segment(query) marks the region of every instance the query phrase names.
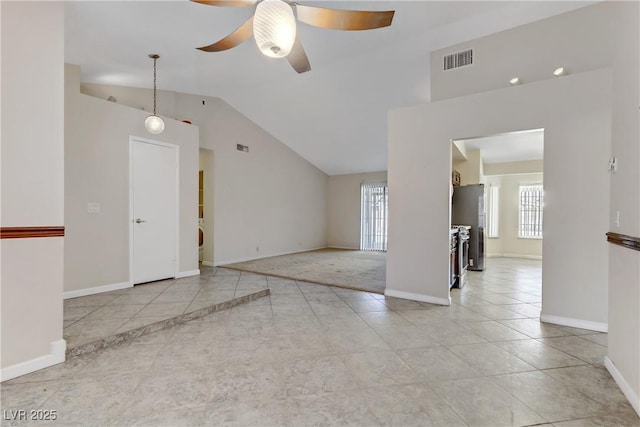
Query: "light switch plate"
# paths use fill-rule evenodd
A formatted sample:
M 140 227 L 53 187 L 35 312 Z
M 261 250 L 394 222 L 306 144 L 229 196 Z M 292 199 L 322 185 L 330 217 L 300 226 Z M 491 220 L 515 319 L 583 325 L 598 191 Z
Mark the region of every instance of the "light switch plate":
M 100 213 L 100 205 L 99 203 L 91 202 L 87 204 L 87 212 L 91 214 L 96 214 Z

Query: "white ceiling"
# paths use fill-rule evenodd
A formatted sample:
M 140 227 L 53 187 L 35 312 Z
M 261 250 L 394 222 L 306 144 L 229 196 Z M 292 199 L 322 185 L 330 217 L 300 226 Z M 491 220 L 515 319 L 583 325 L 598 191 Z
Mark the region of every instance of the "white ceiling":
M 525 131 L 457 141 L 463 143 L 467 151 L 476 150 L 480 150 L 482 156 L 483 162 L 488 164 L 535 160 L 543 160 L 544 131 L 541 129 L 535 130 Z
M 81 66 L 83 82 L 151 88 L 151 63 L 147 55 L 154 52 L 161 55 L 158 65 L 158 89 L 220 97 L 323 171 L 329 175 L 387 170 L 387 113 L 390 109 L 429 101 L 429 51 L 584 6 L 586 2 L 382 1 L 301 1 L 305 4 L 345 9 L 378 10 L 397 10 L 392 27 L 370 31 L 354 32 L 327 30 L 299 24 L 298 33 L 311 62 L 312 71 L 302 74 L 296 74 L 286 61 L 268 58 L 260 54 L 252 39 L 226 52 L 206 53 L 194 49 L 225 37 L 252 14 L 251 8 L 222 8 L 202 5 L 186 1 L 121 1 L 105 2 L 79 1 L 66 3 L 65 61 Z

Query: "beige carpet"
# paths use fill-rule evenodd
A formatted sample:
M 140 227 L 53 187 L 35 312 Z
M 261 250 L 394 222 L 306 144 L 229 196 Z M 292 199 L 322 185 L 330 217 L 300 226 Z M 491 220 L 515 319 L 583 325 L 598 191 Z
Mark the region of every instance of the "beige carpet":
M 365 251 L 330 249 L 324 249 L 274 257 L 226 265 L 222 267 L 316 283 L 351 289 L 362 290 L 378 293 L 384 293 L 386 282 L 386 253 Z

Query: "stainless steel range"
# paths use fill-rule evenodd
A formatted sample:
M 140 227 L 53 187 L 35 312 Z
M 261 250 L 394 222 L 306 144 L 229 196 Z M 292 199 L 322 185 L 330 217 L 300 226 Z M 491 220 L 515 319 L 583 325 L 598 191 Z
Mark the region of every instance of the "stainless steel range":
M 459 288 L 463 287 L 465 283 L 467 270 L 469 265 L 469 248 L 470 226 L 459 225 L 455 225 L 451 228 L 457 228 L 457 278 L 455 286 Z

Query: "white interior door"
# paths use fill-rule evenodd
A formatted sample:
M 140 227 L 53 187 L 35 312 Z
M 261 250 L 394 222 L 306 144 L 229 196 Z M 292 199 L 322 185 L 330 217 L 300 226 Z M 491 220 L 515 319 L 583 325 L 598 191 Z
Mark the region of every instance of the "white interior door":
M 178 153 L 176 146 L 132 140 L 130 149 L 131 173 L 131 203 L 132 223 L 131 254 L 132 280 L 134 284 L 175 277 L 177 269 L 177 241 L 178 197 L 177 193 Z

